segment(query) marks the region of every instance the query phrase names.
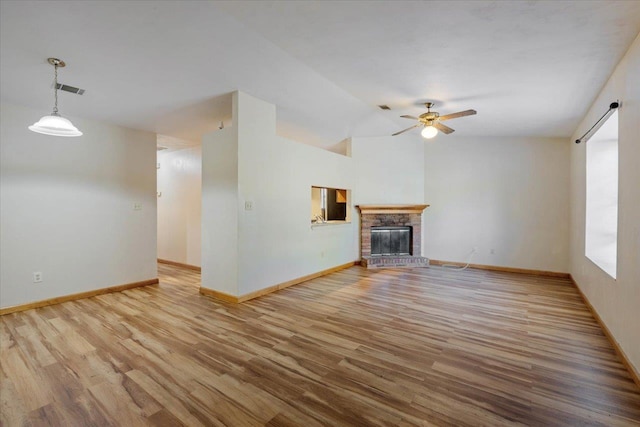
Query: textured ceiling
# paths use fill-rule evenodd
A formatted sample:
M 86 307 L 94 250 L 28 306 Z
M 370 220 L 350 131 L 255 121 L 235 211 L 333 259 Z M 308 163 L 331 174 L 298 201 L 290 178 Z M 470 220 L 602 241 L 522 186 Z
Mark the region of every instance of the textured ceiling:
M 479 112 L 479 116 L 449 123 L 454 127 L 474 135 L 569 136 L 625 52 L 640 30 L 640 2 L 546 1 L 487 2 L 483 1 L 400 2 L 347 2 L 333 2 L 330 8 L 320 2 L 258 2 L 249 7 L 241 2 L 224 2 L 223 8 L 239 20 L 359 99 L 371 105 L 386 104 L 403 114 L 418 114 L 424 110 L 422 103 L 433 100 L 442 114 L 472 108 Z
M 3 101 L 30 106 L 48 113 L 52 103 L 51 85 L 52 71 L 45 61 L 48 56 L 59 56 L 69 64 L 59 73 L 61 82 L 86 89 L 86 95 L 60 94 L 61 114 L 95 119 L 197 142 L 203 133 L 218 128 L 220 121 L 230 122 L 230 91 L 242 90 L 278 106 L 279 133 L 306 143 L 329 147 L 350 136 L 387 135 L 412 123 L 398 118 L 399 114 L 420 114 L 420 102 L 434 101 L 442 114 L 474 107 L 479 115 L 448 122 L 461 135 L 569 136 L 640 29 L 640 1 L 519 2 L 453 1 L 441 2 L 315 2 L 168 2 L 57 2 L 3 1 L 0 5 L 0 84 Z M 377 104 L 388 104 L 392 111 L 379 111 Z

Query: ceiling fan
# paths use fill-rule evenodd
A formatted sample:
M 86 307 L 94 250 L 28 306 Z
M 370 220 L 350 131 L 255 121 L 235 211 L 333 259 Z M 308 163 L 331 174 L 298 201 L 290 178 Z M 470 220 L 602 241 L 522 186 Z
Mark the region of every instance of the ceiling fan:
M 445 134 L 450 134 L 455 130 L 441 123 L 441 121 L 477 114 L 475 110 L 471 109 L 441 116 L 440 116 L 438 112 L 432 112 L 430 109 L 435 105 L 428 101 L 425 105 L 428 111 L 417 117 L 409 115 L 402 115 L 401 117 L 420 121 L 419 123 L 401 131 L 395 133 L 391 136 L 395 136 L 401 134 L 419 126 L 423 126 L 424 128 L 421 133 L 424 138 L 429 139 L 435 137 L 439 130 Z

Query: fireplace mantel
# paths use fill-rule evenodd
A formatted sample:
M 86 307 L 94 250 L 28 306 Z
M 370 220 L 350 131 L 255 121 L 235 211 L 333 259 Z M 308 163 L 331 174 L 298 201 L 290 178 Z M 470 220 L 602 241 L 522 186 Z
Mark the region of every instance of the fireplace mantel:
M 397 214 L 416 213 L 420 214 L 431 205 L 421 204 L 394 205 L 388 204 L 390 205 L 357 205 L 356 207 L 360 210 L 361 214 Z

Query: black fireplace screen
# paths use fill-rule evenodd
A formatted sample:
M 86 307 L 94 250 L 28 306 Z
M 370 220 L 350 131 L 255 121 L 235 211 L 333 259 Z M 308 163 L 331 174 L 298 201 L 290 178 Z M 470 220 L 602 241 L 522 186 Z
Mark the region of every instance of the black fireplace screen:
M 409 255 L 411 255 L 411 227 L 372 227 L 371 232 L 371 256 Z

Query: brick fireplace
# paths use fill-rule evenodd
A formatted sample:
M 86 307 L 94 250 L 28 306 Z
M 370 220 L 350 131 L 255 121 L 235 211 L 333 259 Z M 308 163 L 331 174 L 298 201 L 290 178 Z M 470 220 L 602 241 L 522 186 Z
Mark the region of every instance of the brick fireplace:
M 421 230 L 422 212 L 430 205 L 358 205 L 361 217 L 361 264 L 367 268 L 402 267 L 425 267 L 429 265 L 429 259 L 421 256 Z M 408 255 L 406 248 L 409 248 Z M 397 231 L 407 231 L 407 233 Z

